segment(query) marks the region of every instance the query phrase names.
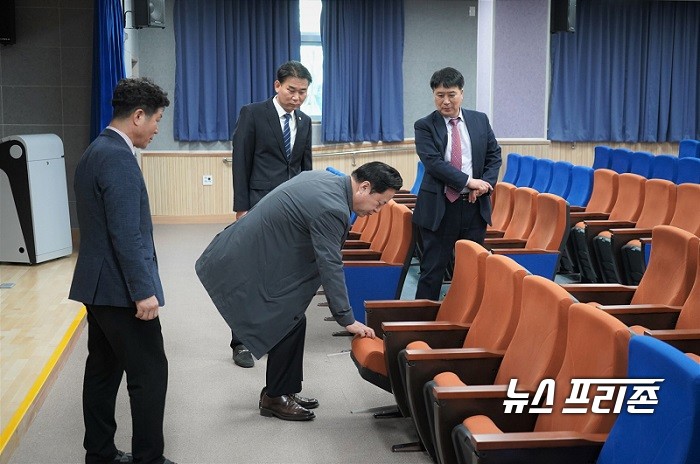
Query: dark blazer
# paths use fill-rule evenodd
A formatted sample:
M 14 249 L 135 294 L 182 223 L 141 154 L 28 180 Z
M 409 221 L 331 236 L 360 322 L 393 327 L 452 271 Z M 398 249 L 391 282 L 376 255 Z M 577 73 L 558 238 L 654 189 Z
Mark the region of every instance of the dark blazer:
M 418 195 L 413 215 L 413 223 L 436 232 L 442 220 L 445 210 L 444 193 L 446 184 L 460 191 L 465 186 L 469 177 L 444 160 L 447 141 L 447 130 L 443 116 L 437 110 L 414 123 L 416 151 L 425 167 L 425 172 Z M 474 178 L 481 179 L 495 186 L 501 164 L 501 149 L 496 140 L 487 116 L 483 113 L 462 108 L 462 117 L 466 124 L 471 141 L 473 174 Z M 486 223 L 491 224 L 491 203 L 489 195 L 483 195 L 477 198 L 481 214 Z
M 352 204 L 352 193 L 350 177 L 333 175 L 325 171 L 311 171 L 302 173 L 280 186 L 264 198 L 245 216 L 228 227 L 214 238 L 196 262 L 195 271 L 215 305 L 235 334 L 258 359 L 281 341 L 303 316 L 321 284 L 324 288 L 331 312 L 342 327 L 355 322 L 348 298 L 344 275 L 341 248 L 347 234 Z
M 80 233 L 80 244 L 79 253 L 68 298 L 90 305 L 103 305 L 123 307 L 134 307 L 136 301 L 155 295 L 161 306 L 165 303 L 157 265 L 148 195 L 142 173 L 135 157 L 125 140 L 118 133 L 106 128 L 91 144 L 81 158 L 76 169 L 74 185 Z
M 233 135 L 233 167 L 234 211 L 246 211 L 253 207 L 258 201 L 277 186 L 304 171 L 312 169 L 311 139 L 311 118 L 299 110 L 293 112 L 298 126 L 290 160 L 286 158 L 282 131 L 278 114 L 271 98 L 263 102 L 249 104 L 242 108 Z

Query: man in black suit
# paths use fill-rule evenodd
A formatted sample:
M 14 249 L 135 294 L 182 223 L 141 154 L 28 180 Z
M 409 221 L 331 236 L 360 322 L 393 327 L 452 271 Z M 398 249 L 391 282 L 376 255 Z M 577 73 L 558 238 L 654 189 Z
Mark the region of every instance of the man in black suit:
M 421 271 L 415 298 L 439 299 L 444 274 L 452 256 L 455 242 L 459 239 L 468 239 L 482 244 L 485 237 L 486 225 L 491 223 L 491 209 L 490 194 L 497 180 L 501 162 L 501 151 L 485 114 L 462 108 L 464 79 L 459 71 L 448 67 L 435 72 L 429 81 L 437 110 L 416 122 L 414 126 L 416 150 L 425 167 L 425 171 L 413 215 L 413 222 L 417 225 L 422 241 L 423 251 L 420 265 Z
M 242 108 L 233 135 L 233 165 L 234 209 L 237 220 L 242 217 L 267 194 L 279 185 L 303 171 L 312 170 L 311 137 L 311 119 L 299 109 L 307 97 L 308 86 L 312 83 L 311 73 L 298 61 L 290 61 L 281 65 L 277 71 L 274 87 L 276 95 L 268 100 L 247 105 Z M 250 352 L 240 341 L 232 330 L 232 340 L 230 345 L 233 351 L 233 361 L 241 367 L 254 367 L 254 360 Z
M 88 353 L 83 384 L 84 446 L 86 450 L 86 463 L 134 462 L 159 464 L 172 462 L 164 457 L 163 419 L 167 386 L 168 365 L 164 350 L 158 308 L 164 305 L 163 291 L 158 272 L 148 195 L 143 177 L 134 154 L 134 148 L 145 148 L 158 131 L 158 124 L 169 101 L 165 92 L 149 79 L 122 79 L 115 89 L 112 102 L 113 117 L 109 125 L 91 144 L 83 155 L 76 169 L 74 185 L 80 233 L 80 247 L 69 296 L 87 307 L 88 335 Z M 114 417 L 116 397 L 124 371 L 126 372 L 133 422 L 132 455 L 117 450 L 114 441 L 116 426 Z

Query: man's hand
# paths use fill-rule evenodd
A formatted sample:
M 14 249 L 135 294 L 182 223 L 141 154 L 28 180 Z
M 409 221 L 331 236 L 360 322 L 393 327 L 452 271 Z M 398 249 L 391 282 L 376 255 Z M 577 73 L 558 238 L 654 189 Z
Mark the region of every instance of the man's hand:
M 155 295 L 150 297 L 142 300 L 136 301 L 136 317 L 142 320 L 151 320 L 158 317 L 159 302 Z
M 469 195 L 469 202 L 474 203 L 479 196 L 486 194 L 493 189 L 491 185 L 487 182 L 480 179 L 470 178 L 467 183 L 466 187 L 470 190 Z
M 367 337 L 374 339 L 376 337 L 375 333 L 373 329 L 357 321 L 352 324 L 345 327 L 347 331 L 353 334 L 359 335 L 364 338 Z
M 238 220 L 240 219 L 247 214 L 248 211 L 236 211 L 236 220 Z

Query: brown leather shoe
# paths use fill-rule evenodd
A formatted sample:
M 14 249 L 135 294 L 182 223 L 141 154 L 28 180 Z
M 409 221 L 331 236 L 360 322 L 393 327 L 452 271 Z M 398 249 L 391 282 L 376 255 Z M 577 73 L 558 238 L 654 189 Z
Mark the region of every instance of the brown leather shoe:
M 277 417 L 283 420 L 298 421 L 307 421 L 315 418 L 314 413 L 301 406 L 289 395 L 284 395 L 277 397 L 270 397 L 264 394 L 260 401 L 260 415 L 268 417 Z
M 290 395 L 294 401 L 295 401 L 301 406 L 307 409 L 314 409 L 318 407 L 319 403 L 317 399 L 313 398 L 309 398 L 303 397 L 295 393 Z
M 314 409 L 318 407 L 319 403 L 317 399 L 313 398 L 309 398 L 303 397 L 296 393 L 288 395 L 301 406 L 307 409 Z M 259 407 L 260 409 L 262 406 L 262 397 L 267 393 L 267 387 L 263 387 L 260 394 Z

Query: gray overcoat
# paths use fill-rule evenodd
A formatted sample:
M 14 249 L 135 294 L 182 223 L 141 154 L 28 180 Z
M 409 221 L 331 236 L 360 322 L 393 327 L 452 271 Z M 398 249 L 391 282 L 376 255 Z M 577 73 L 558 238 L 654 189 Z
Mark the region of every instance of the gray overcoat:
M 260 358 L 278 343 L 296 324 L 303 315 L 319 287 L 323 286 L 332 314 L 342 327 L 355 322 L 348 298 L 344 278 L 341 248 L 347 235 L 352 204 L 352 191 L 350 177 L 337 176 L 325 171 L 305 171 L 274 189 L 243 217 L 218 234 L 197 260 L 195 268 L 198 276 L 217 308 L 234 333 L 256 358 Z

